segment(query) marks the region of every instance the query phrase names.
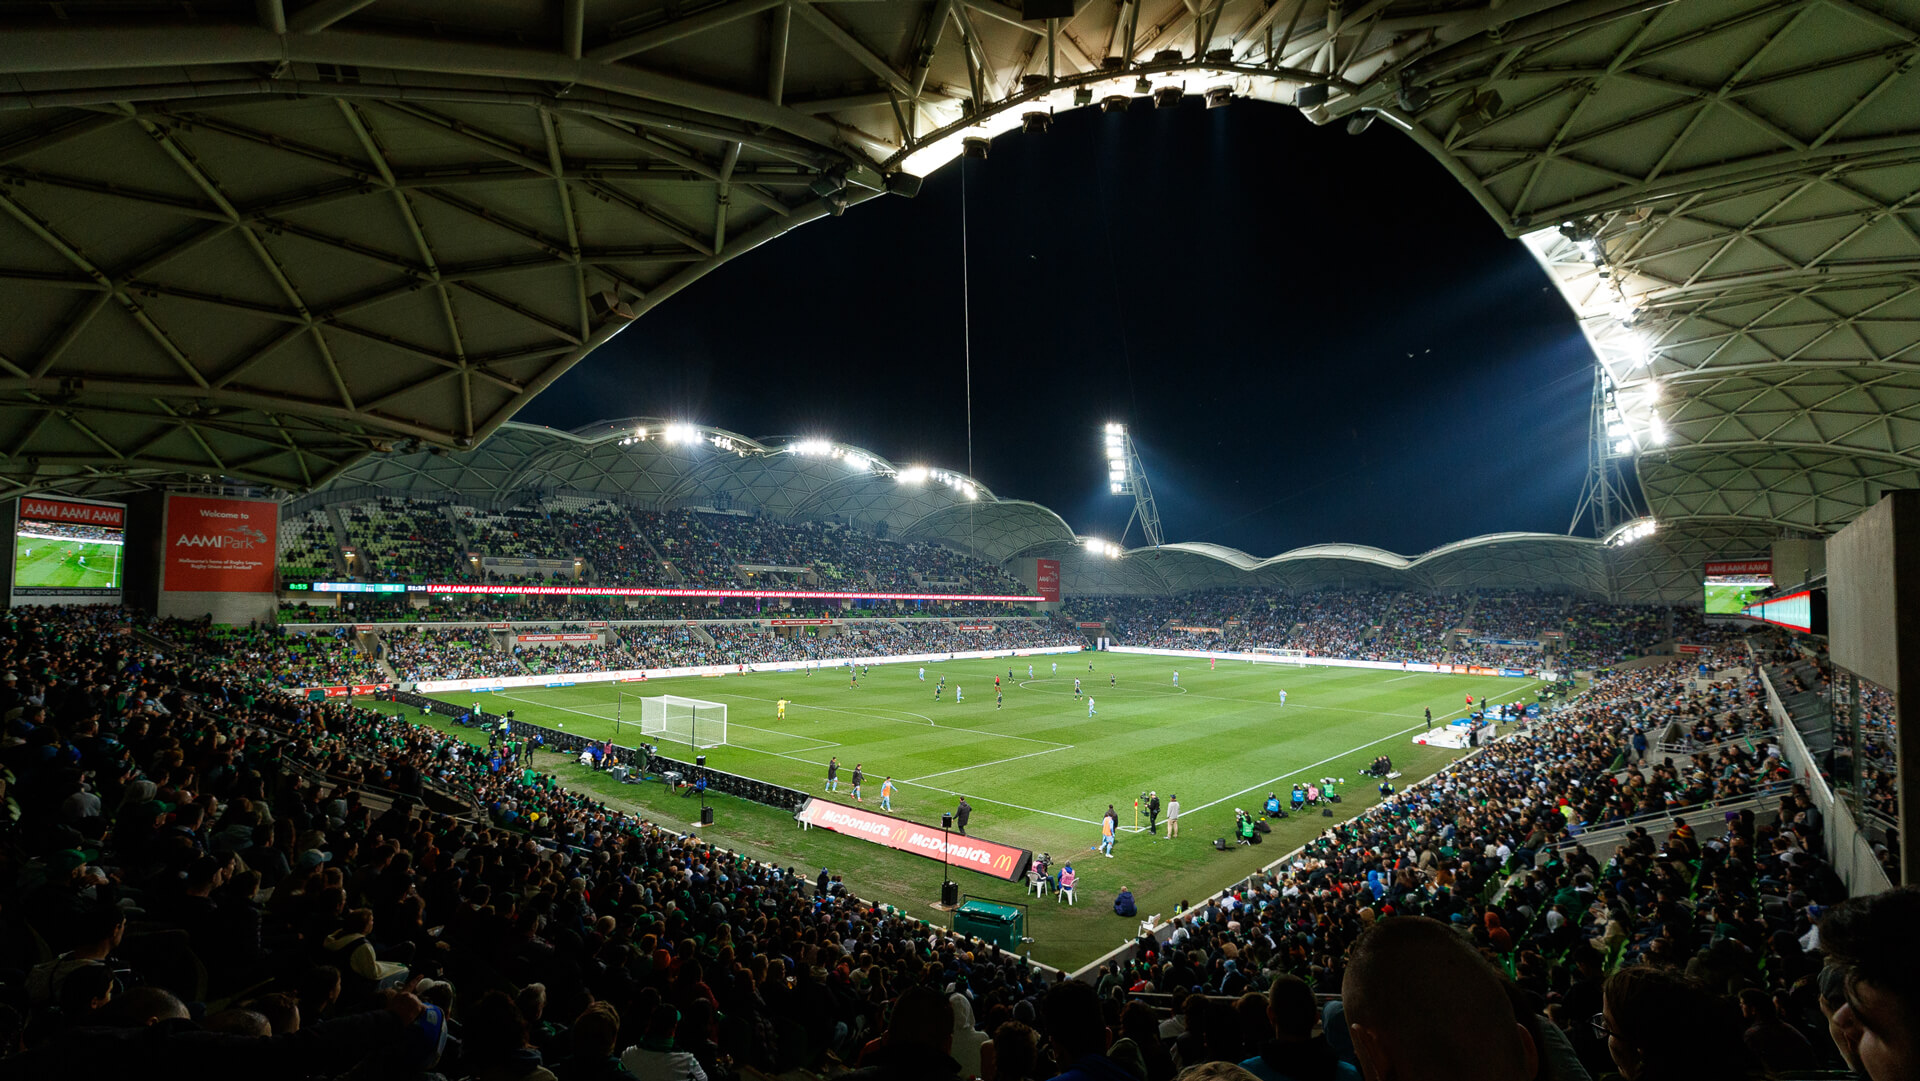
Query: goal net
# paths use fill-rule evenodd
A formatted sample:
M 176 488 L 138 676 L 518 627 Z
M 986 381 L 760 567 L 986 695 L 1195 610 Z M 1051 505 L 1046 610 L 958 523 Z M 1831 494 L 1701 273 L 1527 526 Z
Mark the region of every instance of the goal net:
M 721 703 L 669 695 L 644 696 L 640 700 L 640 721 L 643 736 L 664 742 L 686 744 L 696 748 L 708 748 L 727 744 L 727 706 Z

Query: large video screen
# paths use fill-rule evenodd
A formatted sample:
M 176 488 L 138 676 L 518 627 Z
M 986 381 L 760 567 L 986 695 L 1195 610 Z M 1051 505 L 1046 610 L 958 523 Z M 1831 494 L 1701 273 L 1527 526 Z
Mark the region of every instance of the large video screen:
M 1765 596 L 1773 589 L 1772 563 L 1769 558 L 1715 560 L 1707 562 L 1704 568 L 1704 614 L 1710 618 L 1740 618 L 1747 606 Z
M 1749 576 L 1708 578 L 1704 584 L 1704 611 L 1706 615 L 1741 616 L 1746 607 L 1768 594 L 1773 588 L 1772 579 Z
M 111 597 L 121 593 L 124 571 L 125 506 L 39 497 L 21 498 L 15 528 L 13 591 L 15 596 Z

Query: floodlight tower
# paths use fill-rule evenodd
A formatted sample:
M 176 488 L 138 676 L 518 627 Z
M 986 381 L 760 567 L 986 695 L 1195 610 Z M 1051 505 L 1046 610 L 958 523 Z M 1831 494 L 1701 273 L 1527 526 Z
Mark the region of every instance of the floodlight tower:
M 1110 423 L 1105 426 L 1105 447 L 1111 493 L 1115 495 L 1133 495 L 1135 504 L 1133 511 L 1120 536 L 1120 541 L 1124 545 L 1126 534 L 1137 519 L 1149 546 L 1158 547 L 1163 544 L 1163 531 L 1152 491 L 1135 445 L 1124 424 Z
M 1623 475 L 1633 462 L 1636 446 L 1619 409 L 1612 380 L 1604 366 L 1597 362 L 1590 415 L 1589 456 L 1587 475 L 1567 533 L 1574 534 L 1584 520 L 1590 520 L 1594 537 L 1609 538 L 1622 524 L 1640 516 Z

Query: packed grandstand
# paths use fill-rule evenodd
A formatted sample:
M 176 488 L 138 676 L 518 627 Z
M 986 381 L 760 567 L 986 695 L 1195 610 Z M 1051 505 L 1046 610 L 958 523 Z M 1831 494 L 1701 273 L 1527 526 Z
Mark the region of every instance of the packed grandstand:
M 1568 705 L 1334 828 L 1266 871 L 1194 901 L 1077 981 L 857 897 L 860 887 L 754 861 L 556 786 L 540 762 L 504 771 L 486 747 L 383 711 L 288 692 L 289 672 L 354 679 L 376 659 L 348 633 L 218 629 L 103 607 L 12 609 L 2 625 L 9 848 L 33 862 L 4 909 L 10 972 L 1 1009 L 21 1079 L 121 1068 L 239 1077 L 265 1070 L 368 1076 L 515 1076 L 544 1062 L 556 1077 L 665 1076 L 663 1062 L 692 1062 L 716 1078 L 859 1066 L 880 1071 L 935 1064 L 928 1077 L 1048 1078 L 1097 1056 L 1140 1081 L 1163 1081 L 1196 1064 L 1353 1061 L 1358 998 L 1397 976 L 1355 969 L 1372 926 L 1433 920 L 1474 980 L 1483 980 L 1563 1078 L 1609 1067 L 1608 1032 L 1587 1019 L 1605 1010 L 1618 1026 L 1675 1026 L 1714 1057 L 1712 1077 L 1755 1077 L 1842 1065 L 1824 1020 L 1851 992 L 1822 971 L 1884 972 L 1853 938 L 1915 919 L 1911 892 L 1850 901 L 1826 857 L 1806 789 L 1782 758 L 1768 688 L 1821 677 L 1818 662 L 1778 636 L 1722 637 L 1702 656 L 1605 673 Z M 462 630 L 411 627 L 383 646 L 400 668 L 528 665 L 527 658 L 478 645 Z M 1174 617 L 1301 611 L 1274 596 L 1209 597 L 1102 609 L 1124 627 Z M 589 657 L 743 655 L 744 641 L 643 628 Z M 1505 597 L 1485 609 L 1519 630 L 1566 616 L 1560 600 Z M 1366 594 L 1306 603 L 1344 627 L 1391 607 Z M 899 649 L 946 641 L 936 621 L 881 626 Z M 1349 1013 L 1323 1012 L 1313 996 L 1346 987 Z M 1433 945 L 1381 945 L 1417 968 Z M 980 1061 L 939 1068 L 939 1053 L 969 1046 Z M 1704 1053 L 1644 1036 L 1679 1063 Z M 902 1028 L 920 1010 L 938 1022 Z
M 368 494 L 362 486 L 288 510 L 279 529 L 280 583 L 274 618 L 226 625 L 104 607 L 13 609 L 0 629 L 10 846 L 22 857 L 0 913 L 10 1077 L 155 1066 L 218 1077 L 281 1069 L 323 1076 L 763 1079 L 857 1071 L 866 1078 L 1237 1077 L 1349 1077 L 1363 1058 L 1350 1019 L 1397 974 L 1430 963 L 1486 987 L 1543 1064 L 1531 1077 L 1575 1080 L 1617 1067 L 1616 1032 L 1696 1076 L 1796 1076 L 1853 1062 L 1827 1034 L 1827 1018 L 1849 1007 L 1846 977 L 1886 980 L 1857 943 L 1917 917 L 1911 891 L 1849 901 L 1813 790 L 1857 793 L 1880 874 L 1899 880 L 1891 701 L 1865 687 L 1860 741 L 1833 725 L 1833 668 L 1816 642 L 1703 618 L 1697 601 L 1609 594 L 1562 539 L 1488 538 L 1408 561 L 1361 549 L 1289 582 L 1212 582 L 1251 570 L 1233 555 L 1191 550 L 1185 588 L 1091 590 L 1037 602 L 1003 548 L 926 529 L 892 536 L 882 519 L 798 519 L 730 506 L 658 510 L 604 495 Z M 1412 781 L 1383 753 L 1369 770 L 1382 798 L 1353 810 L 1330 806 L 1333 781 L 1294 784 L 1290 808 L 1335 818 L 1297 849 L 1235 882 L 1205 881 L 1099 961 L 1068 974 L 862 896 L 864 883 L 754 859 L 561 778 L 583 741 L 467 712 L 468 728 L 421 722 L 362 698 L 424 686 L 553 685 L 753 667 L 788 670 L 861 659 L 1119 648 L 1507 675 L 1554 688 L 1491 739 Z M 1068 881 L 1042 857 L 1028 879 L 1044 894 Z M 1490 553 L 1533 544 L 1522 575 Z M 1440 559 L 1483 557 L 1451 572 L 1417 570 Z M 1406 951 L 1382 970 L 1371 949 Z M 568 590 L 640 586 L 614 597 Z

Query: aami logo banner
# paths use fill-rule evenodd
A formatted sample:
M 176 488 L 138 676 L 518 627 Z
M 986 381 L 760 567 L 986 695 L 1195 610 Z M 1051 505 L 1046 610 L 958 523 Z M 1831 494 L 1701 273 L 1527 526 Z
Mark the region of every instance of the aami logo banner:
M 1705 575 L 1709 577 L 1728 576 L 1770 576 L 1772 572 L 1772 561 L 1769 557 L 1762 559 L 1710 561 L 1705 564 Z
M 1024 875 L 1031 858 L 1031 851 L 943 831 L 904 820 L 820 799 L 810 799 L 794 817 L 802 823 L 857 837 L 898 850 L 918 854 L 934 860 L 942 860 L 944 851 L 947 862 L 1013 882 Z
M 275 565 L 278 505 L 273 502 L 171 494 L 167 500 L 162 588 L 171 592 L 271 593 L 275 588 Z
M 1060 565 L 1058 559 L 1037 559 L 1036 590 L 1044 601 L 1057 603 L 1060 599 Z
M 19 517 L 23 520 L 66 523 L 88 524 L 118 529 L 124 527 L 124 506 L 83 503 L 26 496 L 20 500 Z

